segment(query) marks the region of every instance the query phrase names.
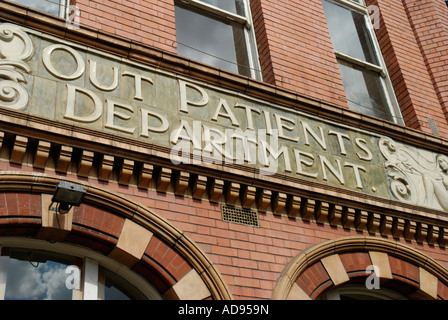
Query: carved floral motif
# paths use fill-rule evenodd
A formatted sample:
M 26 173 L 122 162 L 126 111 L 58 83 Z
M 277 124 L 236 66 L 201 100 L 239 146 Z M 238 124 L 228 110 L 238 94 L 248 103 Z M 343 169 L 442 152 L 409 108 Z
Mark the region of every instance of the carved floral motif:
M 385 167 L 389 180 L 389 187 L 392 194 L 396 199 L 416 205 L 420 205 L 442 210 L 448 211 L 448 157 L 444 155 L 430 152 L 397 143 L 389 138 L 381 138 L 379 144 L 381 152 L 386 159 Z
M 28 103 L 28 92 L 22 84 L 27 82 L 24 72 L 29 73 L 30 69 L 25 61 L 32 57 L 34 50 L 33 44 L 29 36 L 19 27 L 15 25 L 5 23 L 0 25 L 0 106 L 16 110 L 23 109 Z

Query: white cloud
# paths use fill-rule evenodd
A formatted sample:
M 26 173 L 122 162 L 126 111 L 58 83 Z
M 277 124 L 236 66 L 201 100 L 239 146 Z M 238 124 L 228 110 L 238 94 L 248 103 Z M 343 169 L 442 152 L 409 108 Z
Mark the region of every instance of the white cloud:
M 37 264 L 19 260 L 11 259 L 9 264 L 6 289 L 5 298 L 9 299 L 24 300 L 35 299 L 44 300 L 51 299 L 58 300 L 71 298 L 71 292 L 66 288 L 65 283 L 66 275 L 65 270 L 66 266 L 58 263 L 50 262 Z

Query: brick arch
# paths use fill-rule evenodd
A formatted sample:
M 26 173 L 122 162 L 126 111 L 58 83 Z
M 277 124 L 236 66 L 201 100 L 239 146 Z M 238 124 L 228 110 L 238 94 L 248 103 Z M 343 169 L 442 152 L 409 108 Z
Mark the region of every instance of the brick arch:
M 345 237 L 335 240 L 331 240 L 310 248 L 293 259 L 284 270 L 273 292 L 273 299 L 318 299 L 326 290 L 343 285 L 357 283 L 364 283 L 368 276 L 373 274 L 366 269 L 373 265 L 378 267 L 381 287 L 391 289 L 401 293 L 411 299 L 448 299 L 448 270 L 433 259 L 410 247 L 388 240 L 371 237 Z
M 70 212 L 55 219 L 55 213 L 48 209 L 51 202 L 51 197 L 60 177 L 40 176 L 24 173 L 2 173 L 0 177 L 0 236 L 26 237 L 75 244 L 88 248 L 119 261 L 144 277 L 160 292 L 165 299 L 232 299 L 230 292 L 220 275 L 206 256 L 188 237 L 165 220 L 148 209 L 131 200 L 104 189 L 89 185 L 83 185 L 87 192 L 85 200 L 79 207 L 72 208 Z M 185 290 L 194 287 L 193 292 Z

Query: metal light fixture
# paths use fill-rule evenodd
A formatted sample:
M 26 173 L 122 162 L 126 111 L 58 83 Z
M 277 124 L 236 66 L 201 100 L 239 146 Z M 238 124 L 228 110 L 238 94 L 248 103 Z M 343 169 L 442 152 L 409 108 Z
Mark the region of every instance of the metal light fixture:
M 65 214 L 70 210 L 72 206 L 79 206 L 85 198 L 86 192 L 82 185 L 77 184 L 64 181 L 60 181 L 57 186 L 53 195 L 52 199 L 52 203 L 59 203 L 56 210 L 58 213 Z

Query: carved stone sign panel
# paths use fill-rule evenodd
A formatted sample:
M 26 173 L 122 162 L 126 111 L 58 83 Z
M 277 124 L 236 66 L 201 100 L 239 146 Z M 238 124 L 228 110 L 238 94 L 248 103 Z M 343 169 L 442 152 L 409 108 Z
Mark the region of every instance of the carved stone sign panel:
M 99 52 L 93 49 L 67 42 L 10 24 L 0 24 L 0 106 L 39 116 L 156 144 L 170 148 L 172 163 L 192 163 L 239 164 L 257 168 L 262 175 L 282 174 L 333 186 L 359 191 L 376 196 L 448 211 L 448 157 L 394 142 L 390 138 L 329 121 L 263 100 L 258 100 L 242 94 L 226 90 Z

